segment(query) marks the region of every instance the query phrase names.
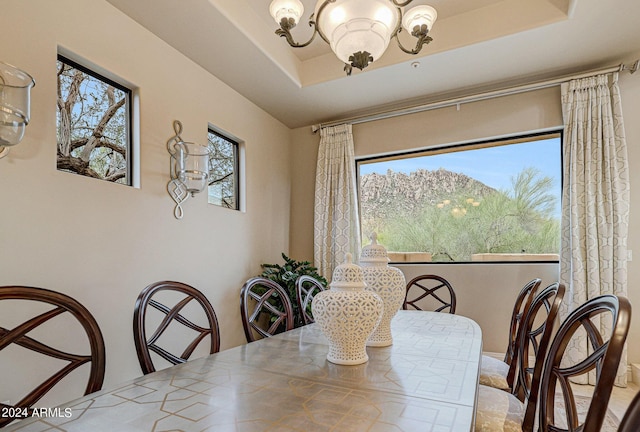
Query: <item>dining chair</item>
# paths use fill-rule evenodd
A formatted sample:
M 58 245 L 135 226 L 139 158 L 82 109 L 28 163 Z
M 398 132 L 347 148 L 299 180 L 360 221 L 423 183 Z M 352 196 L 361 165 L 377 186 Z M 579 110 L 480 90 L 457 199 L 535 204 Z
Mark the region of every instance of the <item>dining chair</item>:
M 560 305 L 563 299 L 565 291 L 564 284 L 554 283 L 542 290 L 530 301 L 530 305 L 520 319 L 520 324 L 516 343 L 517 349 L 513 355 L 512 364 L 517 365 L 515 371 L 517 375 L 515 384 L 506 391 L 491 386 L 479 385 L 476 431 L 485 432 L 493 432 L 515 430 L 527 430 L 528 426 L 534 424 L 538 398 L 539 385 L 546 352 L 550 343 Z M 529 348 L 531 344 L 535 353 L 534 368 L 530 366 Z
M 638 432 L 640 429 L 640 392 L 638 392 L 632 400 L 623 417 L 618 428 L 618 432 Z
M 241 299 L 241 317 L 247 342 L 252 342 L 266 337 L 270 337 L 283 331 L 294 329 L 294 321 L 292 304 L 284 289 L 274 282 L 264 277 L 255 277 L 250 279 L 242 286 L 240 295 Z
M 406 288 L 405 299 L 403 303 L 403 309 L 408 310 L 410 305 L 414 309 L 419 310 L 423 310 L 417 303 L 423 300 L 431 302 L 436 304 L 435 309 L 436 312 L 447 312 L 455 315 L 456 305 L 456 297 L 454 289 L 446 279 L 436 275 L 421 275 L 414 278 L 407 284 Z
M 479 380 L 480 384 L 486 385 L 508 391 L 512 390 L 515 376 L 515 364 L 513 360 L 518 348 L 517 344 L 518 336 L 521 320 L 528 310 L 537 290 L 542 282 L 540 278 L 535 278 L 524 285 L 517 296 L 510 320 L 508 345 L 503 361 L 487 355 L 482 355 L 481 362 L 480 376 Z
M 192 286 L 180 282 L 168 281 L 161 281 L 149 285 L 141 291 L 136 301 L 134 309 L 133 326 L 134 341 L 139 362 L 143 373 L 148 374 L 157 370 L 151 355 L 152 352 L 172 365 L 186 362 L 202 341 L 209 340 L 210 345 L 208 351 L 211 355 L 220 350 L 220 339 L 218 322 L 214 309 L 204 294 Z M 160 346 L 159 341 L 162 335 L 174 321 L 196 333 L 194 337 L 181 354 L 173 354 L 168 348 Z M 147 331 L 150 320 L 147 313 L 149 306 L 158 311 L 164 316 L 153 331 Z M 201 325 L 194 323 L 197 314 L 202 314 L 196 309 L 189 314 L 185 313 L 185 307 L 189 304 L 197 304 L 204 313 L 204 317 L 200 317 L 203 324 L 206 320 L 206 325 Z M 162 303 L 157 299 L 160 292 L 170 295 L 165 295 Z M 172 306 L 166 306 L 170 297 L 172 298 Z M 184 315 L 194 315 L 190 320 Z M 174 304 L 173 298 L 177 298 Z
M 630 323 L 631 306 L 627 298 L 610 295 L 603 295 L 588 301 L 574 310 L 561 324 L 551 342 L 545 359 L 546 346 L 540 345 L 531 381 L 530 392 L 523 403 L 515 395 L 497 389 L 481 385 L 479 389 L 476 423 L 476 432 L 490 431 L 521 430 L 525 432 L 532 432 L 536 423 L 536 410 L 538 410 L 537 429 L 542 432 L 599 432 L 602 426 Z M 571 380 L 594 371 L 596 382 L 587 413 L 581 419 L 578 415 Z M 586 334 L 591 353 L 583 359 L 565 357 L 567 347 L 578 332 Z M 595 321 L 612 322 L 610 335 L 602 334 Z M 558 410 L 559 405 L 563 406 L 563 410 Z
M 68 375 L 81 366 L 89 364 L 89 376 L 84 395 L 100 390 L 103 383 L 105 371 L 105 347 L 103 337 L 97 322 L 89 311 L 76 300 L 67 295 L 47 289 L 23 286 L 1 286 L 0 291 L 0 300 L 21 300 L 54 306 L 53 307 L 10 329 L 0 326 L 0 352 L 13 344 L 42 355 L 52 357 L 57 362 L 61 360 L 67 363 L 64 366 L 12 405 L 1 403 L 0 408 L 3 414 L 0 418 L 0 427 L 6 426 L 17 418 L 10 413 L 30 412 L 36 403 L 41 399 Z M 82 327 L 87 336 L 90 350 L 90 354 L 73 354 L 53 347 L 29 334 L 54 318 L 68 312 Z M 12 374 L 11 370 L 4 370 L 4 374 Z
M 484 405 L 479 404 L 479 411 L 484 410 L 488 401 L 504 401 L 502 395 L 495 396 L 492 392 L 504 393 L 515 396 L 520 402 L 524 403 L 528 401 L 532 392 L 535 367 L 542 368 L 544 357 L 553 331 L 553 327 L 561 303 L 564 297 L 565 289 L 564 284 L 554 283 L 545 288 L 532 299 L 529 306 L 520 320 L 521 322 L 516 343 L 516 351 L 509 369 L 510 375 L 515 376 L 515 380 L 507 390 L 488 386 L 480 385 Z M 478 413 L 482 418 L 486 417 L 483 411 Z M 532 356 L 535 364 L 531 365 Z M 529 414 L 534 417 L 535 412 Z
M 319 281 L 311 276 L 307 275 L 301 275 L 296 281 L 296 293 L 298 310 L 303 324 L 305 325 L 310 324 L 315 322 L 311 309 L 311 304 L 314 296 L 320 292 L 324 291 L 327 288 Z
M 555 415 L 556 399 L 561 392 L 565 407 L 566 422 L 568 426 L 566 430 L 576 430 L 582 425 L 581 432 L 599 432 L 605 417 L 611 393 L 617 373 L 625 341 L 629 330 L 631 314 L 631 306 L 627 298 L 613 295 L 604 295 L 590 300 L 572 312 L 560 328 L 549 350 L 541 380 L 539 421 L 541 428 L 545 431 L 558 428 Z M 570 380 L 585 374 L 595 371 L 596 382 L 588 412 L 583 420 L 577 417 L 576 403 L 570 388 Z M 583 331 L 586 333 L 590 354 L 575 364 L 578 359 L 572 358 L 572 365 L 566 365 L 562 360 L 569 344 L 576 334 Z M 612 323 L 609 339 L 605 340 L 607 334 L 603 335 L 596 321 Z
M 535 295 L 523 317 L 521 327 L 516 344 L 517 348 L 513 360 L 509 376 L 516 377 L 510 391 L 515 395 L 522 401 L 527 400 L 530 396 L 534 371 L 537 358 L 542 359 L 537 367 L 541 368 L 550 342 L 559 309 L 564 297 L 566 290 L 564 285 L 556 282 L 550 285 Z M 533 358 L 533 364 L 530 363 Z

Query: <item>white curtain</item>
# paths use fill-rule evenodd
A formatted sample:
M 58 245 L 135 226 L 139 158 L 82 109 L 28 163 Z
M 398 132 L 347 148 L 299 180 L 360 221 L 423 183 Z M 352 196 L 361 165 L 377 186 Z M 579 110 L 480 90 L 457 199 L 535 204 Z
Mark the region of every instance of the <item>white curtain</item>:
M 357 191 L 355 170 L 354 147 L 351 124 L 346 124 L 333 127 L 325 127 L 320 130 L 321 139 L 318 154 L 315 189 L 314 232 L 314 264 L 322 275 L 330 281 L 335 267 L 343 262 L 347 253 L 352 253 L 356 263 L 360 253 L 360 231 L 357 206 Z
M 562 102 L 564 122 L 562 228 L 560 279 L 567 287 L 567 293 L 561 314 L 564 318 L 570 311 L 591 298 L 604 294 L 627 295 L 627 240 L 629 213 L 629 175 L 626 144 L 617 74 L 613 73 L 611 86 L 607 75 L 603 75 L 571 81 L 562 85 Z M 589 350 L 586 336 L 573 339 L 567 351 L 569 361 L 574 362 L 585 358 Z M 626 386 L 626 372 L 627 364 L 625 348 L 618 372 L 616 385 Z M 611 322 L 597 322 L 604 334 L 611 334 Z M 595 374 L 589 377 L 589 383 L 595 384 Z

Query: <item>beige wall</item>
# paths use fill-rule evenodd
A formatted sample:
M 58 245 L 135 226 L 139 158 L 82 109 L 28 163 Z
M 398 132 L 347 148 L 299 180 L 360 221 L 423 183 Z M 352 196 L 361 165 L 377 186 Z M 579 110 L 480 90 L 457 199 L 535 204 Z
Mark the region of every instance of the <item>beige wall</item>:
M 356 157 L 364 157 L 446 144 L 452 144 L 552 129 L 562 126 L 559 86 L 536 91 L 447 108 L 355 125 L 353 129 Z M 399 265 L 408 279 L 422 273 L 436 273 L 450 280 L 459 294 L 458 303 L 459 313 L 471 317 L 479 323 L 484 333 L 484 350 L 503 353 L 507 342 L 507 326 L 513 303 L 520 288 L 533 277 L 540 277 L 545 285 L 557 280 L 559 267 L 555 264 L 444 264 L 420 265 Z M 308 126 L 292 131 L 292 176 L 291 239 L 290 252 L 296 259 L 313 259 L 313 199 L 315 163 L 320 136 L 312 134 Z M 636 120 L 640 115 L 640 81 L 637 77 L 626 74 L 620 77 L 631 169 L 632 203 L 636 203 L 640 202 L 640 173 L 633 167 L 640 162 L 640 125 Z M 632 342 L 640 336 L 640 320 L 637 313 L 633 319 L 628 353 L 630 362 L 640 362 L 640 346 Z M 640 280 L 640 272 L 629 262 L 629 298 L 633 304 L 640 304 L 640 290 L 635 282 Z M 640 227 L 634 215 L 638 211 L 632 204 L 629 249 L 640 249 Z
M 515 95 L 455 106 L 367 123 L 358 124 L 353 126 L 356 157 L 361 157 L 448 144 L 453 144 L 550 129 L 562 126 L 562 115 L 559 103 L 559 87 L 554 87 L 533 92 Z
M 416 264 L 403 264 L 398 266 L 403 272 L 407 281 L 426 272 L 442 276 L 450 282 L 456 293 L 456 313 L 474 319 L 481 327 L 483 331 L 483 350 L 489 352 L 504 353 L 508 342 L 508 328 L 512 310 L 517 296 L 520 290 L 526 283 L 535 278 L 541 278 L 544 288 L 558 279 L 557 265 L 533 263 L 525 264 L 466 264 L 462 265 L 442 264 L 432 264 L 428 266 Z
M 24 139 L 0 164 L 0 285 L 27 285 L 50 288 L 73 296 L 94 314 L 105 336 L 107 353 L 106 387 L 140 374 L 132 338 L 132 312 L 137 295 L 147 284 L 166 279 L 182 281 L 203 290 L 218 314 L 223 349 L 245 343 L 239 312 L 239 289 L 246 279 L 261 272 L 260 263 L 279 261 L 281 251 L 288 251 L 290 194 L 289 129 L 102 0 L 4 0 L 0 17 L 0 60 L 17 65 L 32 74 L 38 82 L 32 93 L 32 118 Z M 137 88 L 140 102 L 140 188 L 132 188 L 56 171 L 56 57 L 58 45 L 128 81 Z M 238 212 L 209 205 L 204 193 L 186 202 L 183 221 L 173 217 L 173 202 L 165 189 L 170 176 L 166 141 L 173 136 L 172 120 L 180 119 L 184 126 L 183 139 L 205 142 L 209 122 L 246 142 L 246 212 Z M 0 401 L 8 400 L 8 388 L 33 372 L 25 363 L 3 365 Z M 2 310 L 4 320 L 13 312 Z M 61 331 L 59 341 L 69 338 Z

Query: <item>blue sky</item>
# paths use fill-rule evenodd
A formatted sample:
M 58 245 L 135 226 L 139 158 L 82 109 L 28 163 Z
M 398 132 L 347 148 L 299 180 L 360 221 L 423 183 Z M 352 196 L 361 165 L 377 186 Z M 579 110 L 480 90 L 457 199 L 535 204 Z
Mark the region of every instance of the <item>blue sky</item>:
M 511 190 L 511 179 L 524 169 L 528 167 L 535 167 L 544 175 L 554 178 L 554 190 L 560 197 L 561 185 L 561 153 L 560 138 L 554 138 L 536 141 L 449 153 L 374 163 L 360 163 L 360 175 L 376 172 L 383 175 L 390 169 L 396 172 L 410 173 L 419 169 L 436 170 L 442 168 L 455 172 L 465 174 L 493 188 Z

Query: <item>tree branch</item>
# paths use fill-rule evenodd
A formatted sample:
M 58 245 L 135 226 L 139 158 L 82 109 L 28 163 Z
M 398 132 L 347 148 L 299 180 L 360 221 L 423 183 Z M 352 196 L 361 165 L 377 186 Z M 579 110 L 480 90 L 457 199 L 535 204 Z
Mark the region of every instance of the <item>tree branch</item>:
M 233 173 L 229 173 L 224 176 L 216 179 L 211 180 L 208 184 L 209 185 L 213 185 L 217 183 L 219 183 L 230 177 Z
M 112 182 L 116 182 L 116 181 L 125 177 L 127 172 L 125 168 L 123 168 L 106 177 L 103 179 Z
M 77 71 L 74 74 L 69 87 L 69 91 L 66 101 L 62 100 L 60 93 L 61 84 L 60 80 L 62 75 L 62 71 L 58 77 L 58 86 L 59 96 L 57 101 L 60 117 L 60 121 L 58 133 L 58 152 L 63 155 L 68 157 L 70 154 L 71 134 L 71 112 L 75 104 L 80 92 L 80 86 L 85 77 L 84 73 Z M 64 64 L 61 70 L 65 69 Z
M 113 117 L 119 109 L 123 106 L 125 102 L 125 98 L 122 98 L 117 102 L 109 107 L 104 113 L 101 119 L 94 129 L 94 131 L 91 137 L 89 137 L 88 141 L 84 148 L 80 157 L 84 161 L 88 161 L 90 157 L 91 153 L 98 143 L 99 140 L 102 136 L 104 130 L 108 123 Z
M 120 154 L 126 158 L 126 151 L 123 147 L 119 146 L 107 141 L 101 139 L 97 141 L 97 142 L 93 149 L 101 147 L 111 149 L 111 150 Z M 88 142 L 90 138 L 83 138 L 72 141 L 71 146 L 72 151 L 78 148 L 85 146 Z
M 65 170 L 69 171 L 86 176 L 94 178 L 101 179 L 102 177 L 97 173 L 89 167 L 88 163 L 81 160 L 81 159 L 69 156 L 65 156 L 59 154 L 57 160 L 57 168 L 60 170 Z

